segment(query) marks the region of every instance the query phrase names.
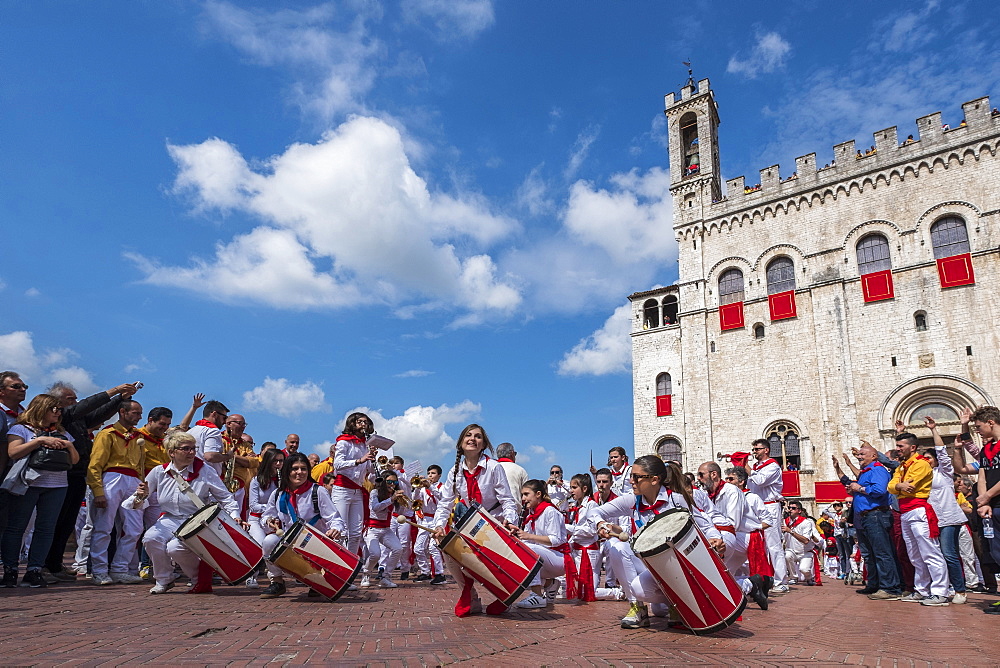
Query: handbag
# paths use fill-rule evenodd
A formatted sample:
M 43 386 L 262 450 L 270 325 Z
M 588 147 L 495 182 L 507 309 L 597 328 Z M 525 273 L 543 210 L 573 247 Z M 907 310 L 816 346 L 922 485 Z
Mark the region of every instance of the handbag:
M 64 449 L 56 449 L 43 446 L 31 452 L 28 458 L 27 466 L 38 471 L 52 471 L 57 472 L 68 471 L 72 466 L 69 451 Z M 49 436 L 58 438 L 62 438 L 62 434 L 58 432 L 43 432 L 38 436 Z

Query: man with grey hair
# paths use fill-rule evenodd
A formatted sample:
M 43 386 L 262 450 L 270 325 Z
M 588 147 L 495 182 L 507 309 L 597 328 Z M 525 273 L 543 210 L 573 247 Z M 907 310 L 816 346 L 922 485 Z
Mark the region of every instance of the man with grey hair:
M 521 488 L 528 479 L 528 474 L 526 470 L 516 463 L 516 452 L 513 445 L 507 441 L 497 446 L 497 453 L 498 461 L 504 469 L 511 490 L 515 497 L 519 498 Z

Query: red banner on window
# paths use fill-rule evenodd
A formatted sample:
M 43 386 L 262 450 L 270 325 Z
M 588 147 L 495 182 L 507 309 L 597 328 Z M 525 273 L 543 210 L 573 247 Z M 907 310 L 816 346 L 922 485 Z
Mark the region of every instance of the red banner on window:
M 794 290 L 790 290 L 785 292 L 769 295 L 768 300 L 771 321 L 796 317 L 796 307 Z
M 946 288 L 964 285 L 970 285 L 975 283 L 972 261 L 970 252 L 936 260 L 942 288 Z
M 801 497 L 801 492 L 799 475 L 799 471 L 782 471 L 782 477 L 783 485 L 782 492 L 782 496 L 787 497 Z
M 720 306 L 719 310 L 720 320 L 720 327 L 722 331 L 733 329 L 744 328 L 743 301 Z
M 668 416 L 672 415 L 672 395 L 661 395 L 656 397 L 656 416 Z
M 843 485 L 838 481 L 817 481 L 815 484 L 815 499 L 817 503 L 831 503 L 837 501 L 841 501 L 850 496 Z
M 894 293 L 891 269 L 882 271 L 861 275 L 861 282 L 865 302 L 872 302 L 894 298 Z

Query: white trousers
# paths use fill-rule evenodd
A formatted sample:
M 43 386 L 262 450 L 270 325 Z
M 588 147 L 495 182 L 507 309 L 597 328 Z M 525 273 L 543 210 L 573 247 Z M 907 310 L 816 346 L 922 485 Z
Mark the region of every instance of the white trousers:
M 725 555 L 723 562 L 726 568 L 734 578 L 743 592 L 748 593 L 752 588 L 752 584 L 748 578 L 749 571 L 747 561 L 747 553 L 749 542 L 749 534 L 743 533 L 731 533 L 727 531 L 720 531 L 725 544 Z
M 617 589 L 609 587 L 600 588 L 600 570 L 604 549 L 603 544 L 593 546 L 593 549 L 588 549 L 586 552 L 587 557 L 590 562 L 593 575 L 595 594 L 597 600 L 617 600 Z M 582 557 L 585 551 L 578 549 L 573 549 L 573 556 L 577 569 L 578 574 L 582 572 Z
M 107 502 L 107 508 L 99 508 L 93 504 L 92 495 L 88 494 L 93 530 L 91 542 L 91 553 L 92 569 L 94 574 L 122 573 L 128 572 L 142 532 L 142 512 L 137 510 L 128 510 L 121 508 L 121 503 L 135 492 L 140 480 L 134 477 L 119 473 L 107 472 L 103 474 L 104 497 Z M 117 536 L 115 557 L 109 568 L 108 556 L 111 534 L 115 527 L 116 518 L 121 520 L 121 531 Z
M 395 531 L 395 527 L 391 525 L 387 528 L 379 528 L 369 527 L 365 534 L 365 542 L 368 552 L 368 556 L 366 564 L 366 573 L 373 575 L 380 566 L 385 569 L 385 574 L 388 578 L 398 564 L 403 552 L 403 548 Z
M 547 546 L 534 543 L 525 543 L 542 559 L 542 566 L 532 579 L 528 586 L 537 586 L 542 585 L 544 581 L 556 578 L 565 575 L 565 568 L 564 555 Z
M 346 527 L 346 548 L 353 553 L 361 554 L 360 549 L 363 541 L 364 503 L 365 491 L 333 486 L 330 492 L 330 496 L 338 513 L 345 523 Z
M 625 596 L 630 602 L 642 601 L 647 602 L 665 602 L 660 600 L 653 600 L 649 598 L 640 598 L 640 596 L 652 596 L 654 591 L 660 592 L 654 581 L 649 573 L 649 581 L 643 585 L 638 579 L 640 575 L 648 572 L 647 568 L 640 558 L 635 555 L 628 543 L 615 539 L 606 542 L 608 559 Z
M 968 523 L 959 529 L 959 551 L 963 566 L 967 587 L 975 587 L 982 581 L 981 574 L 975 552 L 971 534 Z
M 433 539 L 432 533 L 428 531 L 418 530 L 414 548 L 415 561 L 421 574 L 443 575 L 444 571 L 442 554 L 439 548 L 437 541 Z M 431 527 L 433 522 L 432 518 L 425 518 L 420 522 L 422 526 Z
M 87 568 L 87 563 L 89 558 L 93 527 L 89 511 L 89 504 L 93 501 L 88 491 L 87 498 L 87 505 L 81 506 L 76 523 L 76 528 L 77 548 L 74 559 L 73 568 L 80 572 L 85 572 Z
M 926 511 L 922 506 L 901 514 L 901 528 L 908 555 L 914 568 L 914 590 L 924 596 L 940 596 L 944 597 L 948 596 L 949 580 L 946 562 L 941 551 L 938 539 L 930 537 L 929 526 Z
M 775 584 L 787 584 L 788 576 L 782 530 L 781 503 L 771 503 L 764 506 L 769 515 L 765 520 L 769 525 L 763 532 L 773 568 L 775 572 L 774 577 Z
M 186 521 L 187 517 L 162 515 L 152 527 L 146 531 L 143 540 L 143 544 L 151 560 L 154 578 L 157 584 L 166 585 L 173 580 L 173 563 L 179 565 L 184 573 L 195 582 L 197 577 L 200 558 L 188 549 L 173 533 Z
M 397 560 L 397 565 L 404 571 L 409 571 L 410 566 L 409 561 L 409 556 L 411 552 L 411 525 L 394 517 L 390 523 L 390 528 L 395 534 L 399 543 L 401 550 Z M 390 573 L 393 569 L 388 568 L 387 563 L 390 553 L 388 550 L 382 552 L 380 560 L 380 567 L 384 568 L 386 573 Z M 412 517 L 405 518 L 414 521 Z
M 275 533 L 266 534 L 260 541 L 265 558 L 269 556 L 282 539 Z M 271 578 L 288 576 L 293 577 L 281 569 L 268 559 L 265 562 L 268 576 Z
M 784 553 L 784 561 L 786 568 L 787 576 L 787 580 L 795 579 L 800 583 L 815 581 L 814 564 L 813 554 L 811 550 L 801 551 L 786 549 Z

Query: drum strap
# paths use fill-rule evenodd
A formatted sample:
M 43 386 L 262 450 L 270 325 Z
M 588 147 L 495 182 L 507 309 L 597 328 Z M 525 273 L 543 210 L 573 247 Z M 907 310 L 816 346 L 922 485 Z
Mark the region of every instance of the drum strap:
M 198 508 L 202 508 L 207 504 L 195 493 L 189 483 L 172 468 L 167 468 L 167 473 L 173 477 L 178 487 Z

